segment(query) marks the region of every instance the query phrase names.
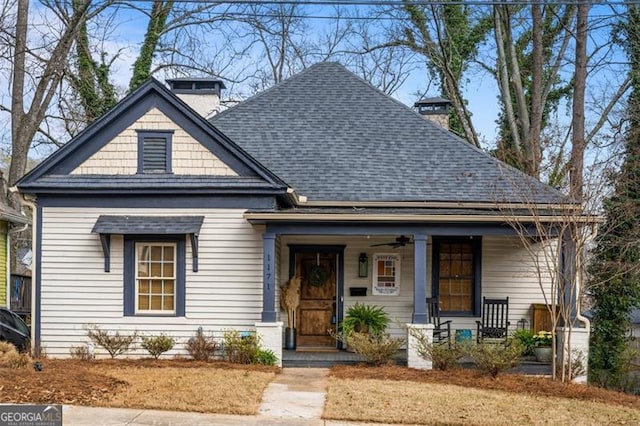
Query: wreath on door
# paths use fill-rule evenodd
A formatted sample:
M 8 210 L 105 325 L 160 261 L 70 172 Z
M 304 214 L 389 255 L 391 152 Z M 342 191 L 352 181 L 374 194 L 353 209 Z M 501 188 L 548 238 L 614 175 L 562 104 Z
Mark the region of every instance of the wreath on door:
M 315 265 L 310 268 L 308 281 L 310 285 L 316 287 L 320 287 L 324 285 L 327 281 L 330 276 L 330 272 L 322 266 L 318 265 Z

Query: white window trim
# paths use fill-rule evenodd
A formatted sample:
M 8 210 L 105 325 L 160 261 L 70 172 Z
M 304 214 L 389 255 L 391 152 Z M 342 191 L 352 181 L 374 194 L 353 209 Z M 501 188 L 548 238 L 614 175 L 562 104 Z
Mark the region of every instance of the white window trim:
M 401 255 L 397 253 L 377 253 L 373 255 L 372 293 L 372 295 L 387 296 L 397 296 L 400 294 L 401 272 Z M 378 260 L 391 260 L 395 262 L 394 287 L 384 287 L 378 286 Z
M 177 284 L 177 243 L 173 242 L 146 241 L 136 241 L 134 244 L 134 288 L 135 290 L 134 311 L 136 315 L 176 315 Z M 174 272 L 173 279 L 174 283 L 173 300 L 173 310 L 153 310 L 151 309 L 139 310 L 139 285 L 138 281 L 140 277 L 138 275 L 139 255 L 139 246 L 160 246 L 164 247 L 171 246 L 174 252 L 173 260 L 174 268 L 173 267 Z M 146 278 L 150 280 L 154 278 L 149 276 Z

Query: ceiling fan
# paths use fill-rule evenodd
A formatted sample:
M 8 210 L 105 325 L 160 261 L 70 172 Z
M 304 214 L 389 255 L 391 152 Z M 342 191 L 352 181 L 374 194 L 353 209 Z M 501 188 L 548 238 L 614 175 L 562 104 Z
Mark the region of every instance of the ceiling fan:
M 410 238 L 403 235 L 396 237 L 394 242 L 375 244 L 371 245 L 371 247 L 382 246 L 388 246 L 393 248 L 397 248 L 406 246 L 408 244 L 413 244 L 413 242 Z

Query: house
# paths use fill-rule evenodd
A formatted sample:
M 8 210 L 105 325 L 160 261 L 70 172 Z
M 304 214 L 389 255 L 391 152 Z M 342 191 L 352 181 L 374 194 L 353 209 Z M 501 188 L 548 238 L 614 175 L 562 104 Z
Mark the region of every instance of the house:
M 11 295 L 11 262 L 10 258 L 11 250 L 10 242 L 11 240 L 10 235 L 20 231 L 25 230 L 30 222 L 28 218 L 3 202 L 0 202 L 0 306 L 16 310 L 16 304 L 26 301 L 26 298 L 20 296 L 25 294 L 24 290 L 20 293 Z
M 296 328 L 298 347 L 326 350 L 337 346 L 326 330 L 335 329 L 348 307 L 358 302 L 383 306 L 393 319 L 392 334 L 406 335 L 404 324 L 429 331 L 425 297 L 438 296 L 444 317 L 452 320 L 454 329 L 473 330 L 481 314 L 482 296 L 510 298 L 509 316 L 513 329 L 520 318 L 529 318 L 532 303 L 544 303 L 535 269 L 506 214 L 527 228 L 534 217 L 522 202 L 525 191 L 539 214 L 551 206 L 568 202 L 563 194 L 507 166 L 425 118 L 442 108 L 422 108 L 423 116 L 382 93 L 336 63 L 320 63 L 282 83 L 206 120 L 218 104 L 222 81 L 195 79 L 170 80 L 172 91 L 156 80 L 149 80 L 18 182 L 20 192 L 35 205 L 36 258 L 35 289 L 37 308 L 33 334 L 51 356 L 68 356 L 70 346 L 86 342 L 84 325 L 96 324 L 106 329 L 147 333 L 168 333 L 183 342 L 199 327 L 216 332 L 230 328 L 258 331 L 265 345 L 282 358 L 284 313 L 278 304 L 279 287 L 294 275 L 303 276 Z M 408 344 L 409 365 L 429 368 Z M 185 351 L 180 344 L 171 354 Z

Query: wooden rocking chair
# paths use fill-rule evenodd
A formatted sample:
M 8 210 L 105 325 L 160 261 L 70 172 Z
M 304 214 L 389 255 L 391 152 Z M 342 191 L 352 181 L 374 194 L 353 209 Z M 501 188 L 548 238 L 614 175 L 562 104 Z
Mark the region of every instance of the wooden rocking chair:
M 441 321 L 440 316 L 440 310 L 439 303 L 437 298 L 426 298 L 427 308 L 427 315 L 428 323 L 434 324 L 433 337 L 434 344 L 446 340 L 450 345 L 451 339 L 451 320 L 445 321 Z
M 480 343 L 485 339 L 502 340 L 507 340 L 508 334 L 508 328 L 510 324 L 508 320 L 508 310 L 509 298 L 501 299 L 496 299 L 483 297 L 483 304 L 481 321 L 476 321 L 477 325 L 477 342 Z

